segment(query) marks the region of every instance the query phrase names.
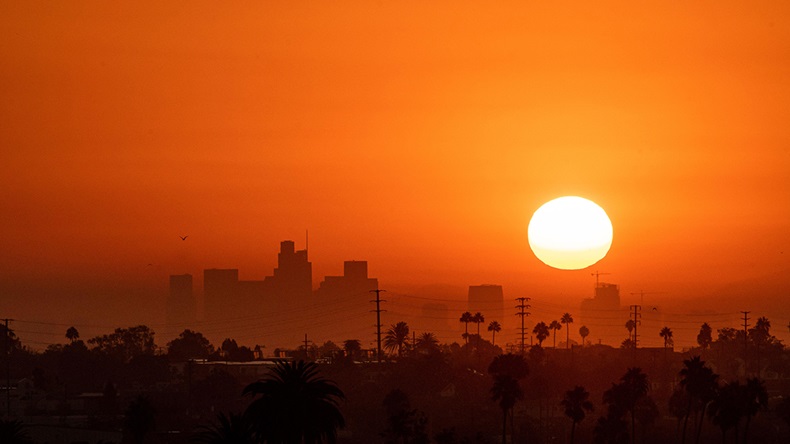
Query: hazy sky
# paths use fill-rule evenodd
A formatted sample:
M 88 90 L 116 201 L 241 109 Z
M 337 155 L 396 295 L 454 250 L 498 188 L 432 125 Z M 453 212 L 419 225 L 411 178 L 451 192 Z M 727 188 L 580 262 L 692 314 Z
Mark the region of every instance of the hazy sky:
M 620 284 L 626 304 L 634 291 L 659 292 L 653 300 L 667 305 L 689 300 L 690 309 L 737 313 L 742 309 L 769 316 L 777 332 L 788 332 L 790 287 L 790 4 L 783 2 L 599 2 L 251 2 L 219 5 L 213 2 L 18 2 L 0 5 L 0 252 L 0 310 L 12 317 L 86 322 L 99 315 L 112 324 L 151 315 L 137 300 L 149 287 L 165 288 L 167 275 L 217 267 L 240 268 L 242 278 L 259 278 L 272 272 L 280 239 L 294 239 L 301 248 L 308 228 L 315 284 L 326 274 L 341 274 L 343 259 L 367 260 L 383 286 L 409 288 L 438 283 L 460 287 L 483 283 L 503 283 L 507 297 L 529 295 L 572 310 L 591 292 L 593 270 L 612 273 L 606 280 Z M 614 242 L 609 255 L 590 269 L 572 272 L 549 269 L 530 253 L 526 233 L 530 215 L 544 202 L 563 195 L 579 195 L 599 203 L 613 220 Z M 73 307 L 102 300 L 102 312 Z

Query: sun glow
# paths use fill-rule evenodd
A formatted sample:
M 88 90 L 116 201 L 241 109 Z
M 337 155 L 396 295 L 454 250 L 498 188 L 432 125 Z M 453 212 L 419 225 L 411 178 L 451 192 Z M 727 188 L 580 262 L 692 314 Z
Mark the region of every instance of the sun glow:
M 592 201 L 577 196 L 566 196 L 544 203 L 533 215 L 528 226 L 528 235 L 530 246 L 535 255 L 544 263 L 555 268 L 571 270 L 584 268 L 594 264 L 605 257 L 611 246 L 613 233 L 611 221 L 603 209 Z

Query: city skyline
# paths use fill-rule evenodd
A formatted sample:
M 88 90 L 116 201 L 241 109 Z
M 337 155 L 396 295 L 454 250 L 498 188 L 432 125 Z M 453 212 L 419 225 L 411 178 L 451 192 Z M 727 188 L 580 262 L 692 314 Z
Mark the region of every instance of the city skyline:
M 251 271 L 234 268 L 206 268 L 196 274 L 168 275 L 170 295 L 163 295 L 162 303 L 147 308 L 148 317 L 127 324 L 145 324 L 157 332 L 157 344 L 162 347 L 186 328 L 203 333 L 217 345 L 227 338 L 239 340 L 240 345 L 268 347 L 268 354 L 276 348 L 296 347 L 306 333 L 319 344 L 329 340 L 339 343 L 346 339 L 360 339 L 364 347 L 375 347 L 375 330 L 371 290 L 378 288 L 378 279 L 368 277 L 368 261 L 346 260 L 342 274 L 325 275 L 322 279 L 312 275 L 307 249 L 297 250 L 293 241 L 280 241 L 279 266 L 275 265 L 272 272 L 255 273 L 256 279 L 242 278 Z M 662 327 L 670 326 L 675 333 L 675 345 L 679 350 L 696 345 L 696 336 L 702 323 L 707 322 L 715 331 L 722 328 L 741 328 L 741 311 L 712 310 L 695 312 L 655 302 L 665 295 L 660 292 L 621 292 L 610 273 L 584 270 L 589 276 L 588 294 L 575 295 L 575 303 L 563 304 L 546 297 L 530 296 L 530 314 L 526 317 L 527 343 L 532 341 L 531 329 L 538 322 L 549 323 L 568 311 L 575 319 L 571 340 L 580 344 L 578 329 L 583 325 L 591 330 L 586 342 L 603 343 L 617 348 L 627 336 L 625 322 L 631 319 L 631 304 L 642 305 L 642 325 L 639 340 L 640 347 L 659 347 L 663 340 L 657 335 Z M 415 332 L 432 332 L 443 343 L 463 343 L 463 325 L 458 318 L 464 311 L 481 312 L 486 318 L 482 336 L 488 337 L 485 327 L 494 319 L 505 327 L 497 337 L 503 344 L 518 345 L 520 338 L 515 308 L 519 295 L 496 283 L 474 283 L 464 286 L 428 286 L 414 291 L 384 286 L 386 303 L 381 307 L 387 311 L 382 318 L 383 329 L 405 320 Z M 19 336 L 35 349 L 43 349 L 50 344 L 57 344 L 66 323 L 53 323 L 41 318 L 27 317 L 19 319 Z M 70 322 L 87 336 L 103 334 L 125 325 L 90 322 Z M 302 289 L 292 292 L 287 283 L 276 284 L 275 276 L 294 276 L 294 270 L 304 267 L 299 262 L 306 264 L 308 272 L 292 283 Z M 502 303 L 481 302 L 491 290 L 502 297 Z M 773 318 L 778 339 L 786 336 L 781 318 Z M 188 276 L 192 299 L 187 304 L 184 300 L 184 279 Z M 285 294 L 291 308 L 278 309 L 277 299 L 281 299 Z M 214 315 L 207 314 L 206 303 L 214 310 L 224 305 L 229 307 Z M 207 276 L 216 281 L 209 293 L 204 289 Z M 346 277 L 357 275 L 356 282 L 349 287 L 343 282 Z M 184 307 L 195 312 L 193 320 L 185 319 Z M 310 292 L 299 279 L 320 283 L 310 286 Z M 171 297 L 175 294 L 180 298 L 175 304 L 180 310 L 171 306 Z M 753 317 L 770 316 L 766 313 L 752 310 Z M 168 319 L 169 313 L 177 313 L 175 324 Z M 342 328 L 335 327 L 339 318 L 344 323 Z M 71 318 L 61 317 L 62 322 Z

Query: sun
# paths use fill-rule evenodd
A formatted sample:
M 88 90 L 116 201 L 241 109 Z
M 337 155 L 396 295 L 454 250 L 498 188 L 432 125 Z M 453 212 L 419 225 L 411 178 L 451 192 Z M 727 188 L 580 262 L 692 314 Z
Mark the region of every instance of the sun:
M 602 208 L 590 200 L 575 196 L 566 196 L 549 201 L 536 210 L 529 223 L 528 236 L 530 246 L 537 258 L 551 267 L 567 270 L 581 269 L 592 265 L 605 257 L 611 247 L 613 236 L 613 228 L 610 219 Z

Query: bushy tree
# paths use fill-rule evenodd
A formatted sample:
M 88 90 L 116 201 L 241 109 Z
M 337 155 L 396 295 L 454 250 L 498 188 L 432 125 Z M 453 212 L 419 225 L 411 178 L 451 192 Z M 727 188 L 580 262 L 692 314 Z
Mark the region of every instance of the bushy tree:
M 179 336 L 168 343 L 167 348 L 168 357 L 173 361 L 185 361 L 191 359 L 206 359 L 214 352 L 214 348 L 210 341 L 202 335 L 202 333 L 193 331 L 186 328 Z

